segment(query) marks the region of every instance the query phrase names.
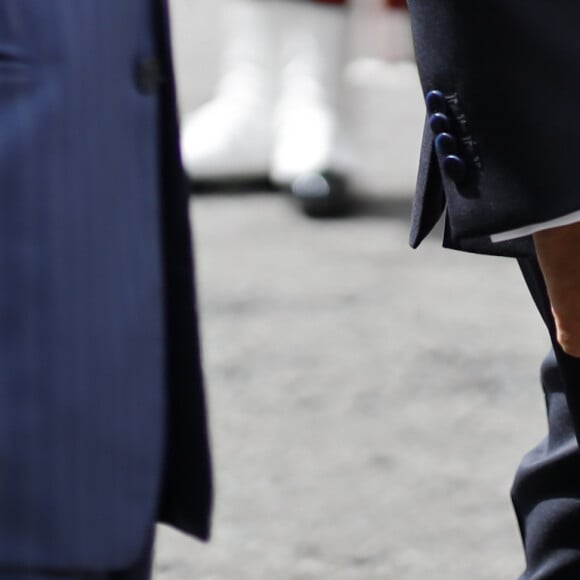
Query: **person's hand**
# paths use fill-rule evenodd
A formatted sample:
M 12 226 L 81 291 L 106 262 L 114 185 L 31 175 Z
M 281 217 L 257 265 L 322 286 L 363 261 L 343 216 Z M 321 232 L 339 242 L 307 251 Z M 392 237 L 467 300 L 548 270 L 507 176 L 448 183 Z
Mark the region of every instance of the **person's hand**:
M 533 237 L 540 266 L 542 270 L 546 284 L 556 325 L 558 342 L 566 353 L 572 356 L 580 357 L 580 222 L 571 225 L 555 228 L 536 233 Z

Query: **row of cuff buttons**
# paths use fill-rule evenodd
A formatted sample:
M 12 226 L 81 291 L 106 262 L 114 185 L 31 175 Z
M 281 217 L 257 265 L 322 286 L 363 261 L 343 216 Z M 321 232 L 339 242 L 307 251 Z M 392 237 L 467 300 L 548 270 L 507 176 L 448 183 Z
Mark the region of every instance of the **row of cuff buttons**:
M 457 183 L 464 181 L 467 173 L 467 166 L 465 160 L 461 155 L 458 141 L 453 132 L 452 126 L 449 117 L 449 108 L 445 96 L 441 91 L 433 90 L 426 95 L 426 104 L 429 117 L 429 123 L 432 130 L 435 135 L 435 147 L 437 152 L 443 160 L 442 163 L 443 170 L 448 177 Z

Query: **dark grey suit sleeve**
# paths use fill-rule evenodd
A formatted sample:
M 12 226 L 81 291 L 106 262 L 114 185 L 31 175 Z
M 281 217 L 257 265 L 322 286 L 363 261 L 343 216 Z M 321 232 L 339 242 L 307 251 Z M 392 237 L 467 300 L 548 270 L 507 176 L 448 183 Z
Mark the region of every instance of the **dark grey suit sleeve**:
M 580 108 L 580 38 L 577 27 L 580 16 L 580 4 L 573 0 L 565 0 L 555 3 L 538 0 L 493 0 L 466 2 L 459 0 L 409 0 L 417 60 L 428 113 L 430 147 L 424 147 L 420 173 L 426 173 L 432 155 L 436 156 L 446 201 L 450 236 L 454 240 L 470 240 L 548 220 L 580 210 L 578 176 Z M 434 188 L 422 185 L 419 196 L 440 195 L 440 186 L 433 178 Z M 434 220 L 415 217 L 415 223 L 430 223 Z M 435 205 L 422 201 L 416 208 L 429 208 Z

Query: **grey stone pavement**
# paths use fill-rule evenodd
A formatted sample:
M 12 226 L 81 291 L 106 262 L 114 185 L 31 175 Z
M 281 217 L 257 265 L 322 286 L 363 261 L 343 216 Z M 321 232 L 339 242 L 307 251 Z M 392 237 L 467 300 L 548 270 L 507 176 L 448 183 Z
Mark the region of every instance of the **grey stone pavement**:
M 515 261 L 465 255 L 441 249 L 438 236 L 433 236 L 415 253 L 406 246 L 412 181 L 401 187 L 399 178 L 382 195 L 360 196 L 361 208 L 348 219 L 315 221 L 304 218 L 284 195 L 265 193 L 196 196 L 192 204 L 210 415 L 217 481 L 214 539 L 207 546 L 162 527 L 158 536 L 155 579 L 164 580 L 514 580 L 523 567 L 520 542 L 509 499 L 509 487 L 519 459 L 543 435 L 544 421 L 538 367 L 548 347 L 546 335 L 522 283 Z M 193 77 L 180 78 L 182 96 Z M 408 151 L 409 168 L 416 164 L 415 152 Z M 178 36 L 178 51 L 183 56 L 185 39 Z

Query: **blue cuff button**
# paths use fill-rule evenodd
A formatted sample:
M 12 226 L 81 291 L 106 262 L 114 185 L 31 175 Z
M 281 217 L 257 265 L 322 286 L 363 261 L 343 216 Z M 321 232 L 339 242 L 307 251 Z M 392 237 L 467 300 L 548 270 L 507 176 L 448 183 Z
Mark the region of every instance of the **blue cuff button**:
M 445 112 L 447 109 L 447 102 L 445 97 L 442 92 L 437 90 L 429 91 L 425 97 L 427 110 L 430 114 L 441 112 Z
M 449 119 L 446 114 L 440 113 L 435 113 L 430 116 L 429 122 L 432 130 L 435 134 L 448 133 L 450 132 L 450 123 Z
M 466 163 L 463 159 L 456 155 L 448 155 L 443 162 L 443 169 L 446 175 L 452 180 L 456 183 L 460 183 L 465 179 L 467 171 Z
M 442 133 L 437 135 L 435 139 L 435 146 L 436 150 L 440 155 L 445 156 L 450 155 L 454 155 L 458 153 L 458 146 L 457 139 L 452 135 L 448 133 Z

